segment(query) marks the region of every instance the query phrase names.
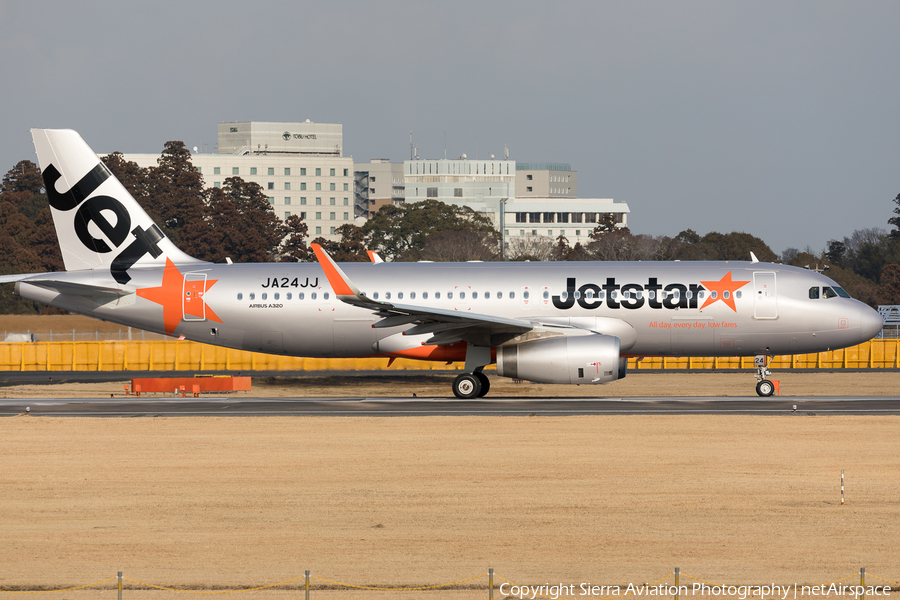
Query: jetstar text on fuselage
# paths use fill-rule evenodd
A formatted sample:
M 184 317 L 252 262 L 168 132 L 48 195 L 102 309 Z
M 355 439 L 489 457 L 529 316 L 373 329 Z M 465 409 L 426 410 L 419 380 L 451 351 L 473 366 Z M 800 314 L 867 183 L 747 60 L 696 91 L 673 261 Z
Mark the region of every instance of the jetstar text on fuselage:
M 639 309 L 646 305 L 652 309 L 696 309 L 701 298 L 701 292 L 708 292 L 707 287 L 699 283 L 684 284 L 678 283 L 660 284 L 657 278 L 651 276 L 645 284 L 629 283 L 619 284 L 614 277 L 607 278 L 604 284 L 586 283 L 578 286 L 575 277 L 566 279 L 566 292 L 552 297 L 553 305 L 559 309 L 571 309 L 576 303 L 584 309 L 595 309 L 604 304 L 611 309 Z M 729 290 L 722 292 L 723 299 L 730 300 L 733 292 Z M 717 293 L 713 292 L 709 299 L 719 299 Z M 730 272 L 726 277 L 730 280 Z M 749 282 L 739 282 L 744 285 Z

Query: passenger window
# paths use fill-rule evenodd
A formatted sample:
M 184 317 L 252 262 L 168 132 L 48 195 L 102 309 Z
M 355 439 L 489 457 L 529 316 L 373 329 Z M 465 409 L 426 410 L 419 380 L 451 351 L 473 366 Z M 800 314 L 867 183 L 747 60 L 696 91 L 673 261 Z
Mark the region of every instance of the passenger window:
M 837 297 L 837 293 L 830 287 L 825 286 L 827 287 L 823 287 L 823 294 L 824 298 L 828 299 L 829 298 Z
M 723 299 L 729 299 L 730 297 L 730 291 L 726 290 L 723 293 Z M 677 290 L 676 292 L 676 298 L 677 296 Z
M 238 293 L 237 296 L 237 300 L 242 300 L 243 296 L 243 294 L 242 293 Z
M 575 291 L 573 295 L 573 296 L 576 300 L 581 298 L 581 292 L 579 291 Z
M 273 297 L 275 300 L 279 300 L 280 299 L 280 295 L 279 293 L 275 293 L 273 296 Z
M 326 300 L 330 299 L 329 298 L 329 294 L 330 293 L 326 292 L 323 294 L 323 298 Z
M 513 292 L 509 292 L 509 297 L 510 299 L 514 299 L 515 297 L 515 293 Z
M 820 296 L 818 287 L 810 287 L 808 293 L 809 299 L 819 299 Z
M 568 292 L 566 291 L 564 291 L 560 293 L 560 297 L 563 301 L 567 300 L 568 296 Z
M 316 292 L 312 292 L 311 295 L 311 300 L 316 300 L 317 298 L 317 294 Z
M 298 293 L 298 298 L 299 300 L 303 300 L 305 299 L 305 295 L 303 292 L 299 292 L 301 293 Z
M 703 291 L 699 291 L 698 293 L 698 297 L 699 299 L 703 299 L 705 296 L 705 292 Z M 650 292 L 652 298 L 652 296 L 653 292 Z
M 585 293 L 585 298 L 589 300 L 593 299 L 594 295 L 594 291 L 592 290 L 587 290 Z
M 460 292 L 459 297 L 462 300 L 466 299 L 465 298 L 465 292 Z
M 291 300 L 292 298 L 292 293 L 288 292 L 290 293 L 287 293 L 286 298 L 287 300 Z
M 546 289 L 543 293 L 543 298 L 545 299 L 549 299 L 549 291 L 546 291 Z
M 440 297 L 440 292 L 435 292 L 435 299 L 440 299 L 441 295 Z
M 736 291 L 735 293 L 735 297 L 737 298 L 741 298 L 742 296 L 742 292 L 740 291 Z
M 249 295 L 249 299 L 252 300 L 256 299 L 255 298 L 255 293 L 250 293 Z
M 379 293 L 377 292 L 376 291 L 373 295 L 373 299 L 377 300 L 379 297 Z
M 835 286 L 834 289 L 839 296 L 843 298 L 851 298 L 851 297 L 843 288 Z
M 473 291 L 472 294 L 472 299 L 474 300 L 478 298 L 478 292 Z
M 502 299 L 502 292 L 497 292 L 496 295 L 497 299 Z
M 428 292 L 423 292 L 423 299 L 428 299 Z
M 523 292 L 523 297 L 524 299 L 528 299 L 529 297 L 529 290 L 528 292 L 527 290 Z
M 717 291 L 712 291 L 711 293 L 711 297 L 712 299 L 716 299 L 717 297 Z
M 391 292 L 386 292 L 385 294 L 385 298 L 386 300 L 390 300 L 391 298 Z
M 261 299 L 263 300 L 267 300 L 267 293 L 262 293 L 261 295 Z
M 398 292 L 398 299 L 403 299 L 404 295 L 403 296 L 403 292 Z
M 448 299 L 452 299 L 453 297 L 453 293 L 452 291 L 447 293 L 447 297 Z

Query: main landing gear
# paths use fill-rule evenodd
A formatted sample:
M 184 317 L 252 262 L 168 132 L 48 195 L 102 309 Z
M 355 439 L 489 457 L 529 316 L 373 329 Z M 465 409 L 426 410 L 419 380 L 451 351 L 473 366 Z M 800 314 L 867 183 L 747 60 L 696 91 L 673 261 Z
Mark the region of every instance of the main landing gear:
M 455 396 L 460 399 L 471 399 L 485 396 L 490 388 L 490 381 L 482 372 L 484 367 L 492 362 L 491 346 L 477 346 L 467 343 L 464 373 L 456 377 L 452 385 L 452 389 Z
M 756 387 L 757 395 L 764 397 L 768 397 L 773 395 L 775 391 L 774 383 L 768 380 L 767 376 L 772 374 L 767 368 L 773 358 L 767 355 L 757 355 L 755 358 L 755 365 L 757 369 L 756 377 L 758 380 Z
M 482 371 L 479 367 L 474 373 L 464 373 L 456 377 L 452 385 L 453 392 L 456 397 L 462 399 L 469 399 L 486 396 L 490 388 L 490 382 L 487 376 Z

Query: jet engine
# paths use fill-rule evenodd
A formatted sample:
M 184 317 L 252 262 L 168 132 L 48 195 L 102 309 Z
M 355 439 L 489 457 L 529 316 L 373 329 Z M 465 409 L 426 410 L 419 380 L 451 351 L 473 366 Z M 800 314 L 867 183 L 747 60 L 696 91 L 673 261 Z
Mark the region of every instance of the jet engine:
M 600 334 L 563 336 L 498 347 L 496 351 L 497 375 L 541 383 L 566 384 L 596 384 L 614 381 L 625 376 L 627 358 L 620 358 L 620 341 L 618 337 Z

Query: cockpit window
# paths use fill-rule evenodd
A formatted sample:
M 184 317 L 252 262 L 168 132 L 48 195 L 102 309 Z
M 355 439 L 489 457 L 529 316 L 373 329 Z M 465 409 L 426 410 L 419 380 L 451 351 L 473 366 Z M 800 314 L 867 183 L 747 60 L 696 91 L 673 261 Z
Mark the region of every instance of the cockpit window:
M 823 287 L 823 295 L 825 299 L 837 297 L 837 293 L 830 287 L 825 286 L 827 287 Z
M 820 295 L 820 292 L 819 287 L 812 287 L 810 288 L 809 289 L 809 299 L 819 299 Z
M 851 297 L 843 288 L 835 286 L 834 289 L 840 297 L 847 298 L 851 298 Z

